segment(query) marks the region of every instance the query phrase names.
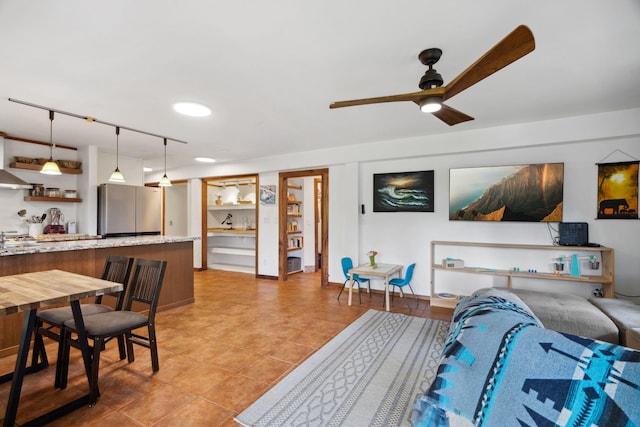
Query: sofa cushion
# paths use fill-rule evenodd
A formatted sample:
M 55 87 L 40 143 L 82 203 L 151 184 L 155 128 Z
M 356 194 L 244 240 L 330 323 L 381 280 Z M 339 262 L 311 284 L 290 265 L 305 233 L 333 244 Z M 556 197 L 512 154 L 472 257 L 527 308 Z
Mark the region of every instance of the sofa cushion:
M 585 298 L 574 295 L 509 288 L 501 288 L 518 296 L 533 312 L 545 327 L 559 332 L 591 338 L 616 344 L 619 344 L 619 333 L 618 328 L 614 322 Z
M 636 349 L 640 349 L 640 328 L 633 328 L 627 330 L 626 338 L 627 342 L 627 346 Z
M 617 326 L 619 330 L 619 334 L 620 344 L 630 347 L 636 348 L 640 348 L 640 346 L 633 346 L 629 344 L 628 330 L 635 328 L 640 328 L 640 305 L 628 300 L 611 298 L 594 298 L 589 300 L 593 305 L 597 307 L 610 318 Z

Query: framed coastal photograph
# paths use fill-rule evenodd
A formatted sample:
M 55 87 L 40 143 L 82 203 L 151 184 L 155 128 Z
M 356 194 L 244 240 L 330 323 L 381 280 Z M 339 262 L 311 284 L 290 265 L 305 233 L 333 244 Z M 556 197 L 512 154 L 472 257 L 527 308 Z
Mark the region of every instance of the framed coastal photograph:
M 456 221 L 512 221 L 535 222 L 562 222 L 564 163 L 544 163 L 507 166 L 497 166 L 450 169 L 449 219 Z
M 434 212 L 434 170 L 428 171 L 373 174 L 373 212 Z
M 638 182 L 639 161 L 627 162 L 598 164 L 598 195 L 597 197 L 598 209 L 597 219 L 638 219 Z

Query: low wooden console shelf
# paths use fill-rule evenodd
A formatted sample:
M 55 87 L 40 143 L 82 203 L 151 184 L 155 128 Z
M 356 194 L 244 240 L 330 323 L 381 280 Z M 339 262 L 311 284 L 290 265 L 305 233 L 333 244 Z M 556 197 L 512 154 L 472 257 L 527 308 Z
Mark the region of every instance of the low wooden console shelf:
M 431 241 L 431 272 L 430 305 L 453 308 L 457 303 L 461 295 L 457 298 L 436 284 L 436 273 L 444 272 L 476 274 L 507 277 L 507 287 L 513 287 L 513 278 L 520 278 L 555 281 L 578 282 L 600 287 L 604 297 L 614 298 L 614 249 L 605 247 L 536 245 L 442 241 Z M 571 267 L 574 254 L 581 261 L 593 261 L 597 268 L 590 269 L 588 274 L 572 274 Z M 443 259 L 460 257 L 470 257 L 473 264 L 482 257 L 481 265 L 468 265 L 466 259 L 462 259 L 464 267 L 456 268 L 443 266 Z M 517 251 L 521 252 L 520 257 L 527 265 L 518 267 L 506 267 L 509 258 L 519 256 Z M 554 271 L 554 259 L 564 266 L 562 271 Z

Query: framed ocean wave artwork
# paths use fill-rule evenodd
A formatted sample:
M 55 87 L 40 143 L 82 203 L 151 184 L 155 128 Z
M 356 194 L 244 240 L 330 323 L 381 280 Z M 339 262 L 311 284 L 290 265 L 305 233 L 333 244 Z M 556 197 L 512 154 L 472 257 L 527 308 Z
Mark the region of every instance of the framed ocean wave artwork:
M 428 171 L 373 174 L 373 212 L 434 212 L 434 170 Z
M 476 167 L 468 168 L 450 169 L 449 219 L 456 221 L 484 221 L 561 222 L 563 210 L 563 193 L 564 163 L 544 163 L 507 166 Z

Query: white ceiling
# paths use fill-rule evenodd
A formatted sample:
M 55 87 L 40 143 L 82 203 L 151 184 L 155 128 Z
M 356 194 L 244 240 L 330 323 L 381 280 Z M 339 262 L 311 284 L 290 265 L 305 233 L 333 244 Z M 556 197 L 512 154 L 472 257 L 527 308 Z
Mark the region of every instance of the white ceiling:
M 193 164 L 193 156 L 212 156 L 222 163 L 283 153 L 488 127 L 640 107 L 640 1 L 565 0 L 561 1 L 472 0 L 442 1 L 416 0 L 320 1 L 118 0 L 102 1 L 0 0 L 0 131 L 21 137 L 49 141 L 48 112 L 7 101 L 12 98 L 190 142 L 186 145 L 169 141 L 167 169 Z M 451 127 L 421 111 L 411 102 L 372 105 L 329 110 L 332 101 L 414 92 L 425 68 L 416 58 L 424 48 L 439 47 L 445 52 L 436 67 L 447 83 L 521 23 L 530 27 L 537 41 L 535 51 L 448 101 L 448 105 L 473 116 L 476 120 Z M 97 145 L 101 151 L 115 152 L 115 129 L 56 114 L 53 141 L 74 146 Z M 162 139 L 121 131 L 120 153 L 162 169 Z M 213 115 L 204 119 L 179 116 L 170 109 L 175 101 L 198 101 L 212 108 Z

